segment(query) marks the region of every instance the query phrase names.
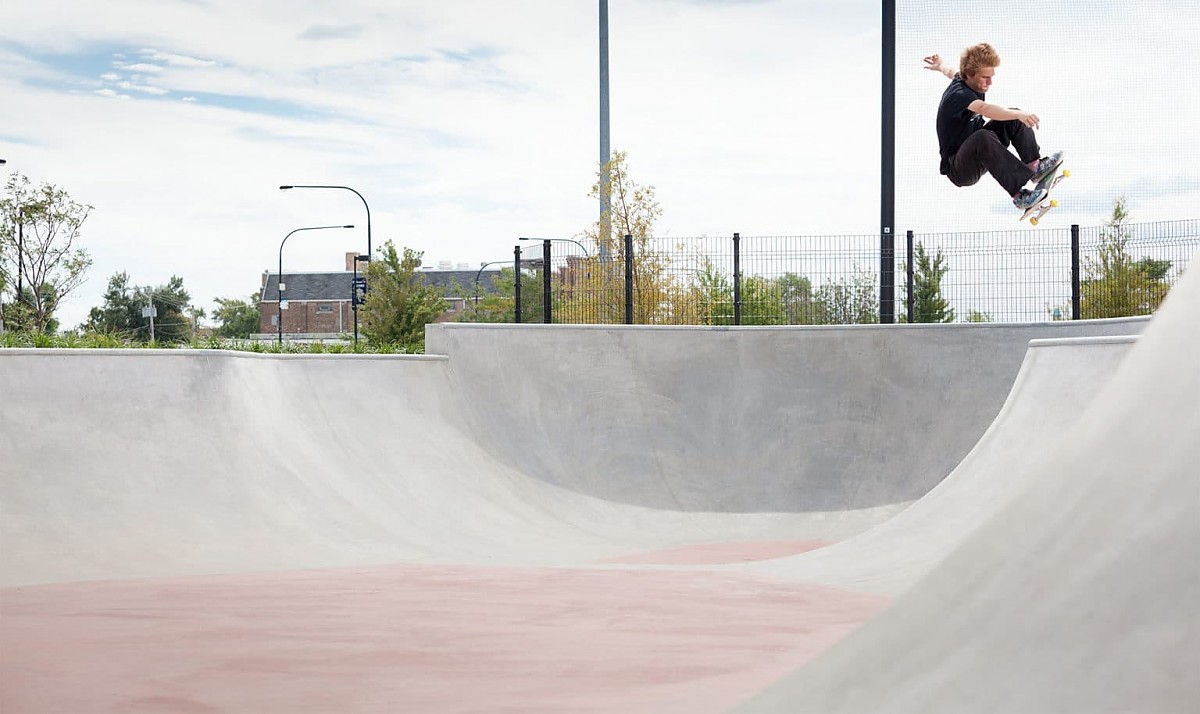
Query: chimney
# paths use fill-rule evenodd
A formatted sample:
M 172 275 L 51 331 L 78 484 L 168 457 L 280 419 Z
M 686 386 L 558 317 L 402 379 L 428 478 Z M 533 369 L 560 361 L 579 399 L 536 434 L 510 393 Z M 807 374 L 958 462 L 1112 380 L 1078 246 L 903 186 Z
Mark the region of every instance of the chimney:
M 355 269 L 355 260 L 359 253 L 357 252 L 347 252 L 345 255 L 345 270 L 352 273 Z

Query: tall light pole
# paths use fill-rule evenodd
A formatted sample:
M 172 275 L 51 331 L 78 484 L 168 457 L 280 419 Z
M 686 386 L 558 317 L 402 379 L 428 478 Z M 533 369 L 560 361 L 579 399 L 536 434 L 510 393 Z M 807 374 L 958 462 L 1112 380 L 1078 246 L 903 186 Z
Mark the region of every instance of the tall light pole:
M 896 145 L 895 141 L 896 49 L 896 0 L 883 0 L 882 7 L 881 138 L 880 257 L 880 323 L 890 324 L 895 322 L 895 233 L 894 229 L 895 181 L 895 165 Z
M 609 191 L 610 177 L 608 166 L 611 159 L 610 132 L 609 54 L 608 0 L 599 0 L 599 133 L 601 177 L 599 182 L 600 218 L 599 247 L 602 261 L 608 258 L 611 229 L 609 210 L 610 206 Z
M 280 347 L 282 346 L 283 294 L 285 287 L 282 274 L 282 259 L 283 249 L 286 242 L 293 234 L 302 231 L 332 229 L 353 229 L 354 225 L 331 225 L 329 226 L 319 226 L 298 228 L 293 230 L 288 233 L 280 244 L 278 269 L 277 278 L 277 301 L 278 305 L 277 326 L 277 340 Z

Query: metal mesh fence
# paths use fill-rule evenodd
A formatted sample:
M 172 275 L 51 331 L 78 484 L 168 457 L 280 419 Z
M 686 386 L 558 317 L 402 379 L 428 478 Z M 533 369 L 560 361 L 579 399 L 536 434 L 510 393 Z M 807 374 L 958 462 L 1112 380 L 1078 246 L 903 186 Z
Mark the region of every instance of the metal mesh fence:
M 1200 219 L 1094 227 L 958 233 L 910 233 L 895 246 L 895 306 L 881 305 L 880 246 L 875 235 L 781 236 L 744 236 L 631 239 L 603 256 L 574 241 L 552 241 L 547 275 L 544 244 L 522 247 L 520 321 L 595 324 L 694 325 L 755 325 L 856 324 L 880 322 L 881 311 L 895 315 L 897 321 L 939 321 L 1022 322 L 1151 314 L 1200 247 Z M 632 250 L 633 262 L 626 261 L 627 247 Z

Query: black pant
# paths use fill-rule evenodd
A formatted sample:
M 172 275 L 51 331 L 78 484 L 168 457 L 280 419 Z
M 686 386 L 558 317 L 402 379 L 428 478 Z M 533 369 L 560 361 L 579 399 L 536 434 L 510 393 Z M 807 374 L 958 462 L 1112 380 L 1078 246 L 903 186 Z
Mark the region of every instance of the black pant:
M 1033 130 L 1017 120 L 1004 121 L 990 121 L 966 139 L 957 153 L 949 158 L 947 177 L 957 186 L 970 186 L 978 182 L 984 173 L 990 173 L 1009 195 L 1015 195 L 1030 180 L 1034 173 L 1026 164 L 1040 158 L 1040 151 Z M 1008 150 L 1010 143 L 1016 149 L 1019 159 Z

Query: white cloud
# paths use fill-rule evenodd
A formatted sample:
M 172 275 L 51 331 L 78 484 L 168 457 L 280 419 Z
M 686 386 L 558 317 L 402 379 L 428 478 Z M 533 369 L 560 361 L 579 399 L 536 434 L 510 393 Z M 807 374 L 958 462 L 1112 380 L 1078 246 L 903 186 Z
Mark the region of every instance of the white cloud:
M 150 49 L 141 49 L 138 54 L 145 59 L 162 62 L 174 67 L 194 68 L 216 66 L 216 61 Z M 161 67 L 155 65 L 137 64 L 132 67 L 154 67 L 153 71 L 160 71 Z
M 114 62 L 114 66 L 128 72 L 139 73 L 146 73 L 155 74 L 163 71 L 162 66 L 146 63 L 134 63 Z
M 136 84 L 128 81 L 121 81 L 116 84 L 123 89 L 140 92 L 145 94 L 156 95 L 163 95 L 168 93 L 168 91 L 160 87 L 149 85 Z

